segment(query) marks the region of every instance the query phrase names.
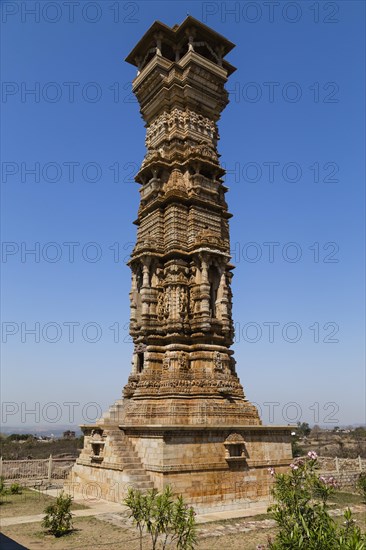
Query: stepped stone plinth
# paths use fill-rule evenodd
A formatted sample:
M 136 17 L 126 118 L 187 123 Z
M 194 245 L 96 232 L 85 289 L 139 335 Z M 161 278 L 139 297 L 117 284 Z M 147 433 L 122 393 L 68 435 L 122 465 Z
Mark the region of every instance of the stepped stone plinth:
M 132 370 L 120 400 L 93 426 L 83 426 L 85 444 L 71 475 L 76 488 L 113 501 L 122 500 L 129 485 L 146 489 L 154 486 L 160 490 L 168 483 L 199 509 L 251 507 L 268 499 L 271 480 L 267 470 L 269 466 L 284 470 L 291 461 L 290 427 L 286 426 L 262 426 L 256 407 L 246 399 L 237 374 L 231 346 L 233 342 L 232 298 L 231 285 L 233 266 L 230 262 L 229 214 L 225 196 L 228 189 L 223 183 L 224 170 L 220 165 L 217 144 L 219 137 L 217 123 L 228 100 L 225 84 L 235 68 L 224 58 L 235 45 L 189 15 L 182 24 L 171 28 L 158 21 L 153 24 L 126 59 L 139 69 L 133 87 L 146 127 L 146 154 L 135 180 L 140 184 L 141 199 L 137 217 L 137 241 L 129 262 L 132 273 L 130 331 L 134 344 Z

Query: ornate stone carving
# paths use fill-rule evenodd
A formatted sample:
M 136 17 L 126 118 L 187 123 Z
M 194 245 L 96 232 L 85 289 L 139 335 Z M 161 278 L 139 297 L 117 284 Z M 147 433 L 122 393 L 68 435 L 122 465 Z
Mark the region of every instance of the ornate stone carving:
M 185 287 L 181 287 L 179 293 L 179 312 L 182 318 L 184 318 L 188 317 L 188 303 L 189 305 L 188 293 L 187 289 Z
M 162 290 L 161 292 L 160 290 L 158 297 L 157 307 L 157 311 L 158 319 L 161 320 L 163 319 L 165 312 L 164 301 L 165 303 L 165 295 Z
M 187 371 L 189 368 L 188 354 L 182 351 L 181 351 L 179 352 L 178 353 L 178 361 L 179 369 L 183 371 Z
M 213 359 L 214 365 L 214 369 L 217 371 L 222 372 L 224 367 L 222 356 L 222 354 L 216 351 L 215 350 Z

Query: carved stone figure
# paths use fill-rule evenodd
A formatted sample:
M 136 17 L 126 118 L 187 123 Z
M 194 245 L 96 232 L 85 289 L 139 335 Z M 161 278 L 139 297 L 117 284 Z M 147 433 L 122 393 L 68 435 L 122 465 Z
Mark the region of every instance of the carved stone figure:
M 188 315 L 188 301 L 187 290 L 184 286 L 180 289 L 179 296 L 179 310 L 181 317 L 186 318 Z
M 187 353 L 181 351 L 179 352 L 178 353 L 178 362 L 180 370 L 182 370 L 184 371 L 188 370 L 189 366 Z
M 215 370 L 222 372 L 223 370 L 223 365 L 222 354 L 217 351 L 215 351 L 214 354 L 214 366 Z

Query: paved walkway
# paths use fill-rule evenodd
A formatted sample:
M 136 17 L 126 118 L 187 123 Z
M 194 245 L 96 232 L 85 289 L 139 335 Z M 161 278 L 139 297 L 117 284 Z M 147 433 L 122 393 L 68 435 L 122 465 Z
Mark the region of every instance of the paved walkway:
M 118 523 L 125 522 L 128 516 L 128 508 L 118 503 L 114 503 L 100 499 L 96 500 L 87 500 L 83 495 L 74 493 L 74 502 L 89 507 L 85 509 L 75 510 L 72 512 L 74 517 L 105 516 L 103 519 Z M 205 523 L 229 519 L 242 518 L 266 513 L 268 507 L 264 506 L 259 506 L 250 510 L 249 508 L 227 511 L 220 511 L 203 514 L 197 514 L 196 519 L 197 523 Z M 1 526 L 6 526 L 29 523 L 38 522 L 42 521 L 44 514 L 33 515 L 4 518 L 1 519 Z M 46 489 L 39 491 L 49 496 L 57 497 L 61 489 Z
M 74 517 L 79 517 L 96 516 L 108 513 L 120 513 L 127 509 L 127 508 L 117 503 L 112 503 L 101 499 L 97 500 L 87 500 L 82 495 L 78 495 L 74 500 L 75 503 L 88 506 L 88 508 L 76 510 L 72 512 Z M 37 522 L 43 521 L 44 513 L 42 514 L 1 518 L 1 526 L 4 526 Z M 40 491 L 41 492 L 49 496 L 57 497 L 61 489 L 49 489 Z

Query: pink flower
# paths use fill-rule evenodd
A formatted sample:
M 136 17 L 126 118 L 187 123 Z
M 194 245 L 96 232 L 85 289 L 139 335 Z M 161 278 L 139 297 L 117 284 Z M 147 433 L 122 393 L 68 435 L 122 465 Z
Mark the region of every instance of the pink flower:
M 310 459 L 315 460 L 319 457 L 318 456 L 316 452 L 314 451 L 309 451 L 307 455 Z
M 292 470 L 297 470 L 298 468 L 298 466 L 292 463 L 291 462 L 290 467 Z
M 333 477 L 326 478 L 323 476 L 319 476 L 319 480 L 326 485 L 335 488 L 337 488 L 338 484 L 336 479 Z
M 269 467 L 271 468 L 268 468 L 268 471 L 272 477 L 273 476 L 275 475 L 275 469 L 273 467 Z

